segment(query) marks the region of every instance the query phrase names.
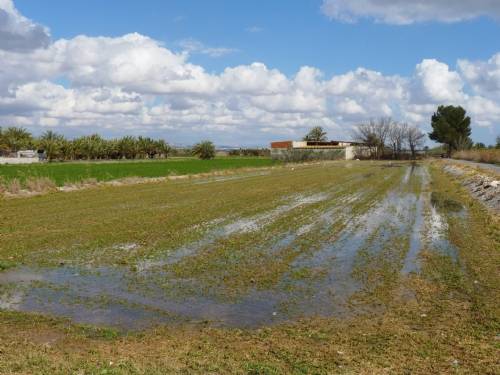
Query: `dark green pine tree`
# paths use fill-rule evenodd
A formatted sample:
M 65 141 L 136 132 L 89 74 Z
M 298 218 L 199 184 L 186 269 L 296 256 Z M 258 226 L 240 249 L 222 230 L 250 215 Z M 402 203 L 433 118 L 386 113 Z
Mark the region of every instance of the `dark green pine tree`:
M 471 130 L 470 125 L 471 121 L 470 117 L 466 115 L 465 109 L 460 106 L 439 106 L 437 110 L 432 116 L 431 123 L 433 131 L 429 135 L 430 139 L 446 145 L 448 157 L 451 156 L 452 150 L 458 150 L 469 147 L 472 143 L 470 139 Z

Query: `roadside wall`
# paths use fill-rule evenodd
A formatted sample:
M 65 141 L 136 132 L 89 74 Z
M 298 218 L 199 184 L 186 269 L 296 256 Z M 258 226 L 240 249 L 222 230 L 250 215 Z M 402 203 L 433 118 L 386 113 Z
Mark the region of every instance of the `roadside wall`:
M 29 164 L 36 163 L 40 162 L 38 157 L 32 158 L 26 158 L 4 157 L 0 157 L 0 164 Z

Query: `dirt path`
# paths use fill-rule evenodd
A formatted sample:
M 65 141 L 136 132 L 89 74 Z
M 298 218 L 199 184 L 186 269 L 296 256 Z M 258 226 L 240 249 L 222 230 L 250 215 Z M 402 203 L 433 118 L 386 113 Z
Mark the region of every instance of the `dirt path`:
M 482 163 L 465 160 L 449 159 L 447 159 L 444 161 L 455 164 L 459 164 L 471 166 L 486 170 L 495 172 L 500 175 L 500 166 L 494 164 Z

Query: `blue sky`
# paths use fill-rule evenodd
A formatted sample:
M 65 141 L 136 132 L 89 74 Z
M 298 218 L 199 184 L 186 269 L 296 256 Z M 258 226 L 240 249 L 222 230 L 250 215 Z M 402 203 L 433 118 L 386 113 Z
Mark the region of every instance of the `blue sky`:
M 28 103 L 17 103 L 10 112 L 6 104 L 2 110 L 0 97 L 0 119 L 24 125 L 37 133 L 52 127 L 70 136 L 96 131 L 112 137 L 123 133 L 146 134 L 165 137 L 176 143 L 193 143 L 196 136 L 214 139 L 217 143 L 263 145 L 274 139 L 299 137 L 311 125 L 323 125 L 332 138 L 347 138 L 354 124 L 372 117 L 390 115 L 396 120 L 407 121 L 428 130 L 428 118 L 437 104 L 459 104 L 471 110 L 474 140 L 491 143 L 500 128 L 500 34 L 500 7 L 487 0 L 443 0 L 442 5 L 433 5 L 425 12 L 400 0 L 388 0 L 382 8 L 377 0 L 352 0 L 254 1 L 106 1 L 66 1 L 0 0 L 0 9 L 13 4 L 15 11 L 8 11 L 13 20 L 3 28 L 11 27 L 22 18 L 45 29 L 51 40 L 35 47 L 31 53 L 5 50 L 3 59 L 34 59 L 35 65 L 45 58 L 54 61 L 64 55 L 65 63 L 49 69 L 45 62 L 32 78 L 17 71 L 0 78 L 0 95 L 3 81 L 5 91 L 19 90 L 19 94 L 33 90 L 40 96 L 40 90 L 57 92 L 48 99 L 45 112 L 38 108 L 27 114 Z M 106 68 L 95 59 L 85 64 L 74 58 L 75 52 L 106 55 L 106 62 L 131 56 L 146 44 L 151 57 L 132 70 L 142 71 L 139 77 L 97 80 L 81 73 Z M 240 75 L 264 83 L 250 87 L 248 81 L 235 85 L 224 74 L 226 68 L 237 68 Z M 69 113 L 59 109 L 76 98 L 93 100 L 83 111 L 77 107 Z M 110 46 L 134 32 L 148 40 L 126 40 L 119 51 L 112 52 Z M 174 90 L 168 83 L 179 71 L 189 85 L 189 90 L 176 84 Z M 305 71 L 302 85 L 295 76 L 303 67 L 312 67 L 316 73 Z M 106 108 L 94 98 L 103 96 L 96 91 L 106 89 Z M 97 51 L 81 48 L 83 34 Z M 163 76 L 164 84 L 158 90 L 157 82 L 143 83 L 156 77 Z M 184 60 L 163 62 L 162 57 L 169 59 L 170 53 Z M 200 67 L 204 74 L 193 73 L 191 66 Z M 413 3 L 434 4 L 431 0 L 417 0 Z M 119 101 L 126 114 L 113 107 Z M 28 38 L 20 26 L 13 30 Z M 41 46 L 50 57 L 41 57 Z M 264 68 L 251 65 L 256 62 L 264 64 Z M 120 68 L 107 66 L 112 73 Z M 68 41 L 62 48 L 61 38 Z M 21 106 L 24 112 L 14 112 Z
M 231 48 L 237 50 L 218 59 L 196 54 L 192 59 L 210 71 L 219 72 L 226 67 L 260 61 L 289 75 L 294 74 L 303 64 L 320 68 L 327 76 L 361 67 L 372 69 L 388 74 L 410 75 L 416 66 L 423 58 L 434 58 L 454 67 L 458 59 L 485 60 L 500 50 L 500 23 L 486 17 L 451 24 L 447 23 L 429 22 L 405 26 L 377 23 L 370 20 L 362 20 L 354 24 L 333 22 L 320 12 L 322 0 L 281 0 L 249 2 L 226 0 L 205 1 L 197 0 L 164 1 L 152 0 L 145 1 L 129 0 L 112 1 L 92 0 L 79 1 L 53 0 L 49 2 L 26 0 L 17 0 L 16 5 L 23 14 L 45 25 L 50 25 L 51 33 L 54 38 L 71 38 L 80 34 L 92 36 L 120 36 L 134 31 L 163 42 L 168 48 L 182 50 L 177 43 L 185 39 L 193 38 L 209 46 Z M 259 32 L 250 32 L 250 28 L 260 28 Z

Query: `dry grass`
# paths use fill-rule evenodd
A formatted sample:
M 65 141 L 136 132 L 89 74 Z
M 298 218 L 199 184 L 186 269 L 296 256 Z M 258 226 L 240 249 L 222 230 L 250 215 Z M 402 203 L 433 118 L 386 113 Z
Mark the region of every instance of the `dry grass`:
M 15 178 L 16 179 L 13 179 L 4 183 L 4 188 L 5 192 L 7 192 L 11 194 L 18 194 L 21 192 L 22 188 L 22 187 L 21 183 L 19 179 Z
M 54 191 L 58 188 L 57 187 L 54 182 L 50 179 L 46 177 L 42 177 L 38 178 L 30 178 L 26 180 L 25 185 L 27 189 L 31 192 L 43 193 L 46 192 Z
M 473 161 L 478 162 L 497 164 L 500 164 L 500 149 L 482 149 L 480 150 L 467 150 L 456 152 L 451 156 L 455 159 L 460 159 Z
M 95 178 L 86 178 L 82 180 L 82 184 L 85 185 L 96 185 L 98 184 L 98 180 Z

